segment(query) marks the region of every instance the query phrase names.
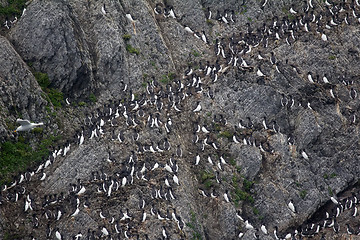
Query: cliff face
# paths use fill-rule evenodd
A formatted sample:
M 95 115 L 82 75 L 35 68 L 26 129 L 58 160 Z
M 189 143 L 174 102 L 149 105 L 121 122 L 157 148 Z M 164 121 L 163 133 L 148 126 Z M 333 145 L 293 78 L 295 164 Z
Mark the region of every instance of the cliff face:
M 338 233 L 325 228 L 314 238 L 339 239 L 347 236 L 345 223 L 358 228 L 359 216 L 352 217 L 356 202 L 349 207 L 344 203 L 333 205 L 329 198 L 351 199 L 351 192 L 357 194 L 360 169 L 358 165 L 359 145 L 358 119 L 359 97 L 357 93 L 360 70 L 356 65 L 359 61 L 359 20 L 353 15 L 360 14 L 360 7 L 355 3 L 308 1 L 304 3 L 297 1 L 172 1 L 49 1 L 33 0 L 27 5 L 25 14 L 0 39 L 0 107 L 0 132 L 2 140 L 17 141 L 23 135 L 35 148 L 38 141 L 33 133 L 12 133 L 14 122 L 19 117 L 45 123 L 43 138 L 55 131 L 63 137 L 43 162 L 17 174 L 0 194 L 0 237 L 14 239 L 55 239 L 58 231 L 67 240 L 80 233 L 85 237 L 147 239 L 235 239 L 244 232 L 243 239 L 254 239 L 254 234 L 260 235 L 260 239 L 276 239 L 272 231 L 277 227 L 279 237 L 295 230 L 302 231 L 305 238 L 312 235 L 305 223 L 319 224 L 329 212 L 328 222 L 335 218 L 336 208 L 342 206 L 341 215 L 336 217 L 341 227 Z M 48 96 L 54 88 L 65 95 L 60 107 Z M 33 76 L 40 72 L 48 73 L 50 83 L 41 87 Z M 264 224 L 271 234 L 266 235 L 259 229 Z M 175 14 L 164 16 L 164 6 Z M 290 200 L 295 205 L 296 214 L 289 207 Z M 255 229 L 245 225 L 247 219 Z M 196 34 L 189 33 L 187 26 Z M 201 110 L 195 111 L 200 103 Z

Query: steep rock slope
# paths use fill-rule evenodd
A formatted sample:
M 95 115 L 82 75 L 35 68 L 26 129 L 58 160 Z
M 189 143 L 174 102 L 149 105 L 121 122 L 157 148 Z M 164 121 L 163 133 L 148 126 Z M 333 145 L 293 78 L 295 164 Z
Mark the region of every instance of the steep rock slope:
M 52 86 L 60 89 L 71 102 L 76 102 L 96 92 L 99 101 L 86 112 L 70 106 L 62 110 L 61 119 L 65 126 L 64 134 L 68 141 L 56 151 L 35 175 L 23 183 L 26 189 L 18 201 L 14 201 L 14 194 L 23 190 L 17 186 L 4 192 L 5 200 L 1 210 L 6 219 L 2 226 L 5 232 L 13 231 L 23 237 L 33 235 L 36 239 L 55 238 L 57 230 L 66 240 L 80 232 L 85 236 L 114 236 L 155 239 L 167 236 L 177 239 L 234 239 L 243 231 L 245 239 L 253 239 L 253 233 L 259 234 L 262 239 L 273 239 L 275 226 L 282 233 L 292 232 L 296 228 L 306 230 L 305 222 L 316 212 L 314 221 L 324 220 L 323 204 L 333 209 L 329 199 L 357 182 L 360 171 L 357 164 L 358 146 L 358 88 L 359 70 L 351 64 L 358 61 L 359 46 L 352 44 L 360 39 L 357 18 L 350 18 L 352 25 L 338 22 L 336 26 L 330 22 L 332 17 L 328 12 L 337 10 L 320 1 L 312 2 L 315 17 L 324 16 L 317 23 L 304 19 L 303 4 L 296 1 L 269 2 L 263 7 L 264 2 L 252 1 L 220 3 L 216 1 L 168 1 L 157 6 L 162 10 L 164 5 L 172 6 L 176 18 L 153 13 L 158 2 L 144 1 L 109 1 L 84 3 L 80 1 L 32 1 L 25 14 L 9 33 L 9 39 L 25 62 L 31 62 L 34 70 L 49 73 Z M 296 20 L 308 21 L 309 30 L 299 24 L 293 31 L 293 35 L 275 28 L 284 15 L 289 23 Z M 346 232 L 345 222 L 357 227 L 359 219 L 350 216 L 341 222 L 341 233 L 325 232 L 327 239 L 340 237 Z M 268 235 L 245 226 L 246 219 L 258 230 L 263 223 L 272 234 Z M 338 15 L 338 21 L 351 11 L 349 2 Z M 6 39 L 3 48 L 17 56 Z M 287 206 L 292 199 L 298 213 L 293 213 Z M 35 113 L 26 117 L 39 120 L 43 115 Z M 208 6 L 214 16 L 206 21 Z M 184 29 L 188 25 L 199 38 Z M 215 20 L 216 14 L 222 14 L 226 19 Z M 234 24 L 230 19 L 232 9 L 236 18 Z M 325 32 L 328 41 L 322 40 L 321 30 Z M 35 86 L 38 91 L 35 96 L 41 101 L 39 87 Z M 125 15 L 130 13 L 135 22 L 131 22 Z M 194 74 L 183 73 L 188 66 Z M 33 206 L 24 212 L 24 203 Z M 201 103 L 201 112 L 193 111 Z M 207 44 L 202 39 L 202 34 L 207 36 Z M 84 188 L 86 193 L 79 193 Z

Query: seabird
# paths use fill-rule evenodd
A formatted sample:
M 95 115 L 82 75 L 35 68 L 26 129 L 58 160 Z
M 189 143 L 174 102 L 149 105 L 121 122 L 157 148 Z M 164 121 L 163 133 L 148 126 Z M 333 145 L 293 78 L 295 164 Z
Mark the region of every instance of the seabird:
M 223 195 L 225 200 L 225 201 L 229 203 L 230 202 L 227 192 L 228 194 L 228 190 L 227 189 Z
M 266 236 L 268 233 L 268 232 L 265 226 L 263 225 L 261 226 L 261 230 Z
M 173 18 L 174 19 L 176 19 L 176 16 L 172 8 L 171 8 L 169 12 L 169 16 Z
M 107 14 L 106 11 L 105 5 L 104 3 L 101 9 L 102 12 L 105 16 Z
M 261 8 L 264 8 L 268 1 L 269 0 L 262 0 L 261 4 Z
M 288 204 L 289 209 L 294 213 L 298 213 L 297 212 L 293 203 L 293 202 L 292 198 Z
M 207 9 L 206 16 L 206 18 L 210 20 L 212 16 L 212 13 L 209 6 Z
M 58 227 L 55 233 L 55 235 L 58 240 L 62 240 L 62 237 L 59 231 L 59 229 Z
M 192 29 L 190 27 L 186 26 L 184 27 L 185 31 L 186 31 L 192 34 L 194 33 Z
M 136 34 L 135 20 L 133 19 L 130 13 L 127 13 L 126 16 L 127 19 L 129 19 L 133 26 L 134 32 Z
M 38 126 L 40 126 L 45 125 L 42 122 L 38 123 L 30 123 L 30 121 L 28 120 L 18 119 L 15 121 L 21 125 L 22 126 L 20 126 L 13 132 L 25 131 L 29 131 L 34 128 Z
M 254 228 L 248 221 L 247 219 L 245 222 L 245 228 L 249 230 L 254 229 Z
M 198 112 L 201 111 L 202 107 L 201 106 L 200 101 L 198 101 L 197 104 L 196 108 L 192 111 L 194 112 Z
M 304 159 L 309 160 L 309 158 L 305 151 L 301 151 L 303 152 L 301 154 Z
M 339 203 L 336 198 L 332 197 L 329 199 L 336 205 L 340 204 Z
M 327 37 L 324 32 L 323 34 L 322 32 L 321 38 L 323 41 L 327 41 Z
M 207 44 L 207 38 L 205 34 L 205 31 L 202 31 L 201 40 L 202 38 L 203 42 Z
M 311 73 L 312 72 L 308 72 L 308 73 L 307 77 L 310 82 L 313 83 L 314 83 Z
M 200 161 L 200 157 L 198 154 L 195 158 L 195 165 L 198 165 Z
M 157 4 L 156 5 L 154 9 L 155 14 L 157 14 L 157 15 L 162 13 L 161 3 L 160 5 L 159 3 Z
M 276 64 L 276 59 L 273 52 L 271 52 L 271 55 L 270 60 L 271 64 L 274 64 L 272 65 Z

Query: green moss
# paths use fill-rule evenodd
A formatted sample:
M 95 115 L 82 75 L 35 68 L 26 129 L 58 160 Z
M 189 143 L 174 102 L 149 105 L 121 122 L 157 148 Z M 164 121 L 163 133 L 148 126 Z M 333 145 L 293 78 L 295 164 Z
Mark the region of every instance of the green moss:
M 169 72 L 168 74 L 164 75 L 162 75 L 162 79 L 161 77 L 160 82 L 164 84 L 168 84 L 169 82 L 174 80 L 176 75 L 174 74 L 176 73 Z
M 329 185 L 328 190 L 328 192 L 330 196 L 333 196 L 333 191 Z
M 49 86 L 51 82 L 50 81 L 47 73 L 38 72 L 34 72 L 33 74 L 36 79 L 38 83 L 42 89 L 47 95 L 42 95 L 43 98 L 52 103 L 55 108 L 57 108 L 62 106 L 63 98 L 63 93 L 60 91 L 54 88 L 49 88 Z
M 295 16 L 289 13 L 288 16 L 289 20 L 291 20 L 291 21 L 295 19 Z
M 254 183 L 253 181 L 250 181 L 244 178 L 243 181 L 243 186 L 245 190 L 245 191 L 249 192 L 251 189 Z
M 22 171 L 26 170 L 27 167 L 37 162 L 39 162 L 45 157 L 49 156 L 49 148 L 56 141 L 61 138 L 58 136 L 50 136 L 41 141 L 34 149 L 27 143 L 26 143 L 24 138 L 19 138 L 17 142 L 13 142 L 9 141 L 3 142 L 0 146 L 0 185 L 11 181 L 11 175 L 16 174 Z
M 214 123 L 214 128 L 216 132 L 220 132 L 221 128 L 219 124 L 218 123 Z
M 33 74 L 38 83 L 43 90 L 45 91 L 46 87 L 47 89 L 50 84 L 50 81 L 47 73 L 38 72 L 34 72 Z
M 129 44 L 126 45 L 126 50 L 130 53 L 136 53 L 134 54 L 139 55 L 140 53 L 141 52 L 137 49 L 133 47 Z
M 207 18 L 206 23 L 211 27 L 215 25 L 212 20 L 208 19 Z
M 195 50 L 192 50 L 191 53 L 193 56 L 197 57 L 201 56 L 201 54 Z
M 299 196 L 303 199 L 306 197 L 307 193 L 307 191 L 306 190 L 302 190 L 301 192 L 300 190 Z
M 63 94 L 62 92 L 58 90 L 53 88 L 50 88 L 46 90 L 46 91 L 51 102 L 55 108 L 61 107 L 62 106 L 63 98 L 64 100 Z
M 212 185 L 213 187 L 213 182 L 212 181 L 208 179 L 208 181 L 207 179 L 204 183 L 205 188 L 207 189 L 211 189 Z
M 335 60 L 337 58 L 335 56 L 331 55 L 330 57 L 329 55 L 329 60 Z
M 236 166 L 236 160 L 234 158 L 230 158 L 230 160 L 229 161 L 232 166 Z
M 78 103 L 78 106 L 82 107 L 86 106 L 86 103 L 82 101 Z
M 192 230 L 192 240 L 201 240 L 202 238 L 202 237 L 199 230 L 200 228 L 200 227 L 198 223 L 196 218 L 196 214 L 191 210 L 190 211 L 190 222 L 187 222 L 186 225 L 188 227 Z
M 143 74 L 142 75 L 143 79 L 146 80 L 149 78 L 149 75 L 145 73 Z
M 173 81 L 175 79 L 176 75 L 175 73 L 171 72 L 169 72 L 167 76 L 170 81 Z
M 97 102 L 97 98 L 96 97 L 92 92 L 89 96 L 89 100 L 94 103 Z
M 32 131 L 33 133 L 38 134 L 42 134 L 43 132 L 43 128 L 37 127 L 35 128 L 33 128 Z
M 204 182 L 209 179 L 214 179 L 215 177 L 215 175 L 205 170 L 200 173 L 201 178 L 201 182 Z
M 131 39 L 131 35 L 129 34 L 125 34 L 121 37 L 125 40 L 123 41 L 129 41 Z
M 25 4 L 27 0 L 8 0 L 8 6 L 2 7 L 4 6 L 0 5 L 0 16 L 5 17 L 21 16 L 22 12 L 25 7 Z
M 219 133 L 219 136 L 225 138 L 231 139 L 233 135 L 233 134 L 228 131 L 223 131 Z
M 231 193 L 231 195 L 232 199 L 235 204 L 236 208 L 237 206 L 238 208 L 240 201 L 245 201 L 251 204 L 255 203 L 254 202 L 254 199 L 250 192 L 254 182 L 248 180 L 243 177 L 239 178 L 238 176 L 234 174 L 231 180 L 231 185 L 232 185 L 234 189 Z M 242 184 L 242 188 L 240 187 L 241 185 Z M 242 183 L 241 182 L 242 179 Z

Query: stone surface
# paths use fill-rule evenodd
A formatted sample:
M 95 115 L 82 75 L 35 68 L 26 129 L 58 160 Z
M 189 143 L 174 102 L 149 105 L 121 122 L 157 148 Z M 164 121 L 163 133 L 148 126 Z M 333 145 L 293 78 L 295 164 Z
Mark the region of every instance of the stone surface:
M 290 7 L 301 13 L 303 2 L 287 0 L 270 2 L 262 9 L 260 1 L 166 1 L 161 4 L 172 5 L 177 18 L 155 15 L 153 9 L 159 1 L 105 1 L 97 2 L 32 0 L 25 14 L 5 37 L 0 37 L 0 104 L 1 108 L 0 129 L 2 139 L 14 139 L 9 123 L 14 123 L 17 117 L 46 122 L 46 131 L 58 130 L 63 137 L 62 149 L 70 143 L 72 148 L 67 155 L 59 154 L 51 165 L 35 174 L 31 181 L 23 183 L 33 200 L 34 210 L 23 213 L 25 197 L 21 195 L 18 202 L 7 201 L 0 207 L 1 227 L 5 232 L 13 232 L 24 238 L 32 235 L 42 240 L 49 226 L 60 231 L 67 240 L 79 232 L 100 235 L 103 226 L 116 236 L 114 224 L 121 224 L 123 238 L 125 231 L 136 239 L 136 233 L 144 240 L 146 233 L 150 239 L 161 238 L 163 227 L 173 239 L 189 239 L 199 237 L 206 239 L 234 239 L 243 231 L 243 239 L 253 239 L 255 233 L 259 234 L 261 239 L 273 239 L 273 231 L 276 225 L 281 235 L 324 217 L 324 208 L 331 210 L 330 196 L 337 196 L 341 199 L 352 195 L 348 192 L 358 192 L 359 170 L 358 165 L 359 145 L 358 121 L 359 97 L 352 98 L 350 92 L 358 89 L 360 70 L 353 65 L 359 61 L 359 48 L 360 32 L 357 25 L 340 24 L 324 30 L 329 40 L 323 42 L 315 24 L 311 24 L 310 33 L 303 30 L 295 32 L 296 40 L 291 46 L 271 35 L 267 49 L 261 44 L 245 54 L 239 54 L 238 66 L 244 60 L 251 68 L 230 66 L 225 70 L 226 60 L 214 53 L 214 43 L 248 31 L 248 22 L 256 33 L 264 24 L 271 25 L 274 17 L 295 19 L 289 12 Z M 52 86 L 62 91 L 71 103 L 57 110 L 56 120 L 44 107 L 54 108 L 44 98 L 41 90 L 26 63 L 32 65 L 34 70 L 48 73 Z M 358 226 L 359 218 L 344 217 L 349 212 L 343 211 L 341 232 L 337 235 L 327 229 L 321 231 L 330 239 L 341 239 L 346 232 L 345 221 Z M 216 83 L 199 71 L 199 65 L 215 66 L 217 59 L 223 68 Z M 236 23 L 226 24 L 214 19 L 218 11 L 222 14 L 225 9 L 236 12 Z M 203 90 L 200 94 L 192 86 L 193 76 L 185 77 L 184 72 L 189 66 L 201 77 Z M 139 146 L 160 146 L 165 139 L 171 144 L 171 150 L 139 153 Z M 258 228 L 264 223 L 271 234 L 267 236 L 258 231 L 247 230 L 237 214 Z M 173 213 L 175 208 L 185 226 L 181 231 L 174 220 L 159 220 L 163 215 Z M 165 178 L 169 181 L 176 199 L 165 200 Z M 184 91 L 166 96 L 170 82 L 173 90 L 178 88 L 175 79 L 184 83 Z M 209 45 L 184 30 L 186 24 L 201 36 L 205 32 Z M 47 220 L 43 213 L 48 211 L 56 214 L 59 209 L 64 213 L 60 220 Z M 178 173 L 169 173 L 161 165 L 170 164 L 170 157 L 179 167 Z M 64 199 L 53 205 L 43 203 L 45 199 L 63 193 Z M 313 1 L 315 15 L 328 9 L 322 1 Z M 141 117 L 135 106 L 144 97 L 150 100 L 146 106 L 140 106 L 146 116 Z M 104 120 L 103 133 L 89 140 L 92 131 L 100 126 L 100 119 Z M 127 183 L 107 196 L 112 181 L 120 185 L 125 178 Z M 81 185 L 87 189 L 80 197 L 72 189 Z M 205 15 L 209 6 L 214 16 L 211 21 L 206 21 Z M 147 119 L 158 117 L 160 127 L 153 126 Z M 272 51 L 277 58 L 277 68 L 269 62 Z M 77 196 L 80 201 L 80 213 L 74 217 Z M 291 199 L 299 212 L 294 214 L 288 206 Z M 155 94 L 164 107 L 160 110 L 155 107 Z M 153 198 L 154 189 L 162 192 L 163 199 Z M 132 220 L 120 220 L 128 208 Z M 149 91 L 147 85 L 153 80 L 160 85 Z M 125 48 L 129 45 L 139 50 L 139 54 L 131 53 Z M 307 76 L 310 71 L 314 79 L 319 78 L 318 82 L 310 83 Z M 164 127 L 170 117 L 172 123 L 170 132 Z M 176 99 L 180 112 L 174 109 L 171 98 Z M 203 109 L 198 113 L 194 112 L 198 100 Z M 83 132 L 85 143 L 79 147 L 79 137 Z M 96 95 L 97 103 L 88 100 L 91 93 Z M 147 168 L 145 175 L 146 180 L 141 180 L 143 165 Z M 138 206 L 143 198 L 147 202 L 144 209 Z M 256 73 L 259 67 L 266 77 L 259 77 Z M 209 87 L 214 93 L 214 99 L 208 98 Z M 174 174 L 180 179 L 180 186 L 173 181 Z M 147 213 L 147 222 L 142 222 L 143 210 Z M 126 140 L 118 141 L 118 135 L 121 131 Z M 228 122 L 215 121 L 219 116 L 224 117 Z M 325 13 L 323 25 L 331 21 Z M 209 130 L 196 132 L 198 125 Z M 177 156 L 177 147 L 182 149 L 183 156 Z M 194 134 L 198 134 L 199 142 L 193 143 Z M 126 16 L 127 12 L 133 16 L 134 24 Z M 134 132 L 139 133 L 139 140 L 133 140 Z M 161 216 L 150 214 L 157 208 Z M 326 73 L 329 83 L 324 83 L 322 79 Z M 200 163 L 195 165 L 196 155 L 200 156 Z M 86 200 L 91 204 L 88 209 L 83 206 Z M 33 213 L 40 223 L 36 228 Z M 159 169 L 151 170 L 156 163 L 160 164 Z M 233 143 L 234 133 L 240 143 Z M 265 59 L 258 60 L 260 50 Z M 86 124 L 90 115 L 93 125 Z M 125 34 L 131 34 L 129 41 L 124 38 Z M 308 155 L 308 160 L 301 155 L 303 151 Z M 12 194 L 15 188 L 1 195 Z M 78 106 L 83 100 L 88 106 Z M 231 202 L 225 201 L 226 192 Z M 129 118 L 137 120 L 136 126 Z M 39 180 L 46 173 L 46 180 Z M 133 93 L 136 101 L 130 101 Z M 111 121 L 108 115 L 112 107 Z M 100 212 L 107 217 L 102 219 Z M 101 12 L 104 5 L 106 13 Z M 170 78 L 173 72 L 175 80 Z

